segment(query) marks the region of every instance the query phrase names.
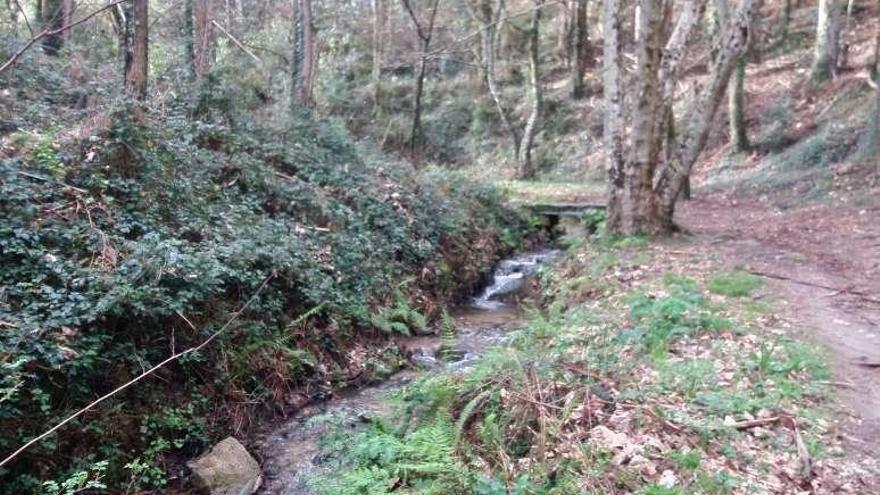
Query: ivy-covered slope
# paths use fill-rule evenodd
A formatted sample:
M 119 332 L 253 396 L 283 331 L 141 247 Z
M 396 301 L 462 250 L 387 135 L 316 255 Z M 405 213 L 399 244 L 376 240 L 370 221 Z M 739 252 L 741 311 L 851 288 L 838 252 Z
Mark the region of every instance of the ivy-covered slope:
M 369 379 L 389 351 L 387 331 L 402 332 L 422 318 L 383 324 L 392 313 L 381 308 L 411 306 L 410 314 L 431 314 L 437 301 L 458 297 L 472 290 L 500 252 L 514 248 L 526 226 L 520 217 L 502 208 L 499 195 L 440 170 L 414 173 L 408 166 L 361 158 L 345 135 L 329 124 L 299 118 L 283 131 L 236 133 L 220 125 L 193 124 L 188 118 L 134 121 L 122 113 L 111 117 L 105 129 L 84 140 L 61 139 L 62 131 L 7 135 L 0 173 L 0 447 L 2 457 L 65 416 L 178 351 L 202 342 L 259 291 L 242 315 L 207 348 L 174 363 L 72 423 L 0 469 L 0 484 L 25 493 L 82 465 L 109 460 L 106 483 L 154 488 L 167 482 L 167 468 L 200 451 L 215 435 L 246 431 L 257 411 L 286 407 L 325 393 L 331 388 Z

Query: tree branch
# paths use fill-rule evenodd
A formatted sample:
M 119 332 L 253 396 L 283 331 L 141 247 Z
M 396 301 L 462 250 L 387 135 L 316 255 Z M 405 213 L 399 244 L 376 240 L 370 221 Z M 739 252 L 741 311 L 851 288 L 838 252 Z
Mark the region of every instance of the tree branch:
M 0 67 L 0 75 L 16 63 L 19 58 L 31 47 L 43 38 L 62 33 L 70 29 L 86 22 L 101 13 L 121 4 L 128 2 L 132 0 L 116 0 L 89 14 L 77 21 L 60 27 L 56 29 L 51 29 L 47 27 L 34 36 L 5 62 Z

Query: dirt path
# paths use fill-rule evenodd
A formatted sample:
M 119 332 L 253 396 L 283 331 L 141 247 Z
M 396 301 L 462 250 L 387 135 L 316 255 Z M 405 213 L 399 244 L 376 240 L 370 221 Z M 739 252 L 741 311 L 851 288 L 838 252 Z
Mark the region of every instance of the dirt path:
M 852 414 L 839 434 L 850 452 L 875 457 L 880 451 L 880 205 L 872 208 L 861 208 L 838 204 L 825 204 L 783 212 L 768 202 L 755 201 L 743 205 L 727 199 L 704 199 L 683 203 L 678 220 L 685 229 L 696 235 L 696 247 L 716 254 L 727 264 L 740 266 L 766 277 L 771 285 L 777 287 L 787 307 L 784 314 L 790 325 L 806 338 L 826 347 L 831 359 L 834 381 L 842 403 Z

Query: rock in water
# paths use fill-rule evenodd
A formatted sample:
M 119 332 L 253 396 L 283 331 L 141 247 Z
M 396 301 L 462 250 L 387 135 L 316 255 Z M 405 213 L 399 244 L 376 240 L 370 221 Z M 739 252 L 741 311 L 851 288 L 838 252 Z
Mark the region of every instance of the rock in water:
M 262 478 L 259 464 L 250 454 L 241 443 L 231 436 L 220 442 L 196 459 L 188 463 L 188 467 L 192 470 L 195 484 L 213 495 L 250 495 L 256 492 L 262 482 Z

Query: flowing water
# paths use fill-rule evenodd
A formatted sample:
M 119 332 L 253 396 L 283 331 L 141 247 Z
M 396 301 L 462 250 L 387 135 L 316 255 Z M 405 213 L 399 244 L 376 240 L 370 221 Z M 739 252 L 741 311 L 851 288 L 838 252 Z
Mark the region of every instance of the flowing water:
M 327 430 L 340 424 L 354 431 L 369 422 L 370 418 L 387 413 L 385 399 L 387 395 L 403 387 L 426 371 L 465 372 L 475 364 L 486 349 L 503 343 L 507 333 L 523 325 L 524 319 L 520 307 L 507 299 L 521 288 L 525 280 L 542 264 L 560 255 L 558 250 L 547 249 L 504 260 L 498 266 L 489 285 L 466 306 L 458 308 L 451 312 L 456 328 L 454 362 L 448 362 L 439 358 L 441 339 L 435 336 L 409 338 L 402 343 L 415 368 L 399 372 L 381 384 L 342 394 L 331 400 L 303 408 L 294 416 L 270 431 L 260 439 L 260 453 L 263 460 L 264 480 L 260 494 L 305 495 L 314 493 L 308 488 L 308 479 L 329 469 L 321 455 L 319 440 Z M 331 416 L 335 421 L 326 421 Z

